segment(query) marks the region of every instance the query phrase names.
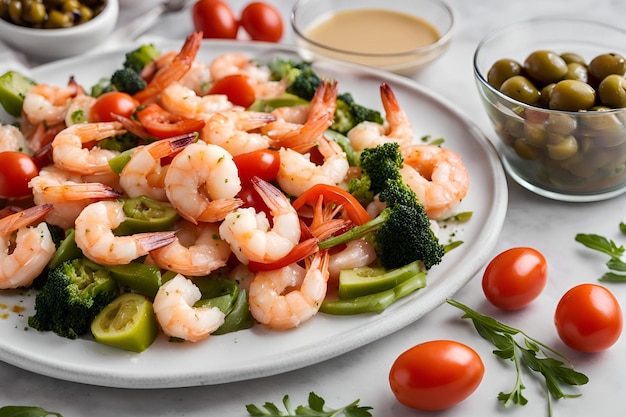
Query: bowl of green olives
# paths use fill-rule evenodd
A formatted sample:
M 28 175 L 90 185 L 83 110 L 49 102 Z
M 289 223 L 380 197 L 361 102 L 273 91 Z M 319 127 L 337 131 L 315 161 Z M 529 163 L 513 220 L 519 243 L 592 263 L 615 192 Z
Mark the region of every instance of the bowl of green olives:
M 614 197 L 626 191 L 626 31 L 600 22 L 572 18 L 544 17 L 513 24 L 488 34 L 479 44 L 474 55 L 474 74 L 480 97 L 495 132 L 497 147 L 506 172 L 518 183 L 529 190 L 548 198 L 570 202 L 596 201 Z
M 109 36 L 115 27 L 119 13 L 119 0 L 0 0 L 0 40 L 21 53 L 36 63 L 41 63 L 79 55 L 95 48 Z

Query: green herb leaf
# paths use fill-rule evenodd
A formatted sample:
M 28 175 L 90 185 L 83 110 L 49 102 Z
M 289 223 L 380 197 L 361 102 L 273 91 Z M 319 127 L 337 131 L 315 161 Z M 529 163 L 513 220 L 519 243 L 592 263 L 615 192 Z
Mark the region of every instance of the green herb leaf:
M 369 411 L 372 407 L 362 406 L 358 406 L 360 400 L 357 400 L 346 406 L 338 409 L 329 409 L 325 407 L 325 400 L 313 392 L 310 392 L 308 399 L 308 406 L 302 405 L 297 406 L 294 412 L 288 395 L 284 396 L 282 401 L 287 414 L 283 413 L 276 405 L 270 402 L 266 402 L 260 407 L 253 404 L 246 405 L 246 409 L 251 416 L 260 417 L 296 417 L 300 416 L 319 417 L 336 417 L 342 415 L 346 417 L 371 417 L 372 415 Z
M 580 394 L 569 394 L 563 391 L 562 385 L 576 386 L 585 384 L 589 381 L 587 376 L 573 369 L 565 356 L 554 349 L 529 336 L 525 332 L 502 323 L 491 317 L 480 314 L 469 307 L 457 301 L 449 299 L 448 303 L 464 312 L 462 318 L 471 320 L 479 335 L 486 340 L 492 343 L 497 349 L 493 351 L 494 355 L 504 360 L 510 360 L 514 363 L 516 370 L 516 381 L 512 390 L 508 393 L 500 392 L 497 399 L 507 406 L 512 404 L 525 405 L 528 401 L 523 395 L 524 385 L 522 381 L 522 368 L 524 367 L 543 376 L 548 397 L 549 410 L 551 416 L 551 398 L 572 398 L 580 396 Z M 523 343 L 519 343 L 515 338 L 516 336 L 523 338 Z
M 0 409 L 0 417 L 42 417 L 51 416 L 62 417 L 62 415 L 58 413 L 45 410 L 43 408 L 31 406 L 5 406 Z
M 617 274 L 610 272 L 606 272 L 599 280 L 599 281 L 608 282 L 626 282 L 626 275 Z
M 574 237 L 576 241 L 591 249 L 607 254 L 612 257 L 619 258 L 623 254 L 625 250 L 622 245 L 618 246 L 615 242 L 604 237 L 596 234 L 578 234 Z

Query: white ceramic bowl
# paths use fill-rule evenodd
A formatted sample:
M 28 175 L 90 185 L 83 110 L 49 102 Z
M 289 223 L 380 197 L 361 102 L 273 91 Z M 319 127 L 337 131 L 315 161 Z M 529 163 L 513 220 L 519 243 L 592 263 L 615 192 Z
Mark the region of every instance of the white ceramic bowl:
M 0 40 L 16 50 L 25 54 L 28 58 L 41 63 L 78 55 L 94 49 L 109 36 L 115 27 L 119 13 L 119 0 L 107 0 L 107 4 L 99 14 L 89 21 L 73 27 L 56 29 L 43 29 L 23 27 L 0 19 Z
M 299 0 L 292 9 L 291 22 L 296 42 L 302 48 L 301 53 L 305 58 L 332 58 L 370 66 L 404 75 L 410 75 L 440 56 L 447 48 L 455 30 L 455 12 L 444 0 L 359 0 L 358 2 L 349 0 Z M 392 26 L 387 30 L 381 30 L 379 17 L 365 18 L 359 17 L 360 30 L 367 36 L 372 33 L 373 41 L 359 42 L 357 51 L 357 42 L 342 42 L 345 38 L 335 35 L 328 39 L 321 40 L 312 34 L 312 30 L 330 19 L 336 19 L 341 15 L 368 12 L 402 15 L 399 25 Z M 432 41 L 412 47 L 399 46 L 401 42 L 393 45 L 385 44 L 374 47 L 373 43 L 379 43 L 383 31 L 399 39 L 416 38 L 420 35 L 415 32 L 416 28 L 430 26 L 435 36 Z

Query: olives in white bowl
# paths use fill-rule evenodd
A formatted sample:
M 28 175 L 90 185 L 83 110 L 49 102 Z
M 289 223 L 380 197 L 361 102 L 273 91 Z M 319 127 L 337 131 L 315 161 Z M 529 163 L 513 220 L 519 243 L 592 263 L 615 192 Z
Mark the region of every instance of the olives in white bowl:
M 626 59 L 626 31 L 593 21 L 555 17 L 544 17 L 510 25 L 492 33 L 482 40 L 474 54 L 474 73 L 480 96 L 496 135 L 499 153 L 507 173 L 522 186 L 542 196 L 563 201 L 595 201 L 613 197 L 626 191 Z

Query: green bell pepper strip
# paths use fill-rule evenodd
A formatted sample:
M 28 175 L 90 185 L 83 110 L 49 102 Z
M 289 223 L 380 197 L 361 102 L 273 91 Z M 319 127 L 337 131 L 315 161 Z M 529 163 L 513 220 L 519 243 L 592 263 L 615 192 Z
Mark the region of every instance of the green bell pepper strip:
M 105 268 L 110 272 L 111 276 L 119 285 L 137 293 L 153 299 L 162 283 L 161 269 L 155 265 L 139 263 L 130 263 L 123 265 L 106 265 Z
M 120 175 L 123 169 L 130 160 L 132 156 L 136 149 L 137 148 L 133 148 L 122 152 L 109 160 L 108 163 L 112 170 L 117 174 Z
M 213 334 L 224 334 L 252 327 L 254 322 L 248 307 L 247 290 L 240 290 L 235 281 L 225 279 L 209 280 L 200 280 L 199 286 L 204 287 L 204 291 L 201 290 L 204 298 L 195 303 L 195 307 L 218 307 L 225 315 L 224 323 Z
M 420 272 L 411 278 L 390 289 L 376 293 L 343 300 L 328 300 L 323 302 L 320 308 L 321 312 L 334 315 L 350 315 L 368 313 L 381 313 L 395 301 L 412 293 L 417 290 L 426 286 L 426 273 Z
M 158 201 L 145 196 L 141 196 L 123 200 L 123 210 L 127 217 L 113 232 L 117 235 L 126 235 L 145 232 L 151 232 L 173 230 L 175 223 L 180 217 L 176 210 L 170 203 Z
M 48 269 L 54 269 L 60 265 L 65 261 L 79 258 L 83 257 L 83 253 L 78 247 L 75 240 L 75 229 L 68 229 L 66 232 L 66 237 L 60 244 L 52 258 L 48 264 Z

